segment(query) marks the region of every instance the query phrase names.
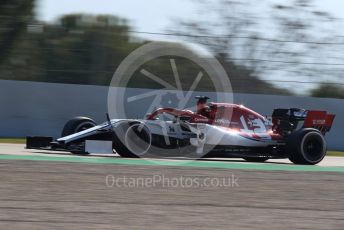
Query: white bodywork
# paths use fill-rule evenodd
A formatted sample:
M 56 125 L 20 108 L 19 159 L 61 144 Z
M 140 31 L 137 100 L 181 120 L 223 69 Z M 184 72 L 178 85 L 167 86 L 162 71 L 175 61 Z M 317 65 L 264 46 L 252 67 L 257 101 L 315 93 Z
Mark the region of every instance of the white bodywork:
M 204 145 L 211 145 L 216 146 L 220 145 L 227 146 L 261 147 L 266 147 L 272 145 L 277 145 L 278 141 L 273 141 L 269 135 L 266 135 L 266 130 L 260 130 L 260 129 L 252 131 L 246 130 L 236 131 L 230 130 L 220 126 L 198 123 L 191 123 L 179 121 L 142 120 L 118 119 L 112 119 L 111 124 L 107 122 L 91 128 L 68 136 L 57 139 L 58 142 L 68 143 L 81 138 L 86 138 L 89 136 L 105 130 L 115 129 L 121 124 L 125 123 L 138 122 L 147 126 L 151 134 L 164 136 L 165 141 L 168 146 L 169 142 L 169 138 L 186 139 L 190 139 L 190 143 L 197 148 L 197 152 L 202 153 Z M 260 139 L 256 139 L 250 136 L 250 134 L 260 135 Z M 186 131 L 181 128 L 184 126 L 191 131 Z M 246 136 L 243 136 L 241 132 L 245 132 Z

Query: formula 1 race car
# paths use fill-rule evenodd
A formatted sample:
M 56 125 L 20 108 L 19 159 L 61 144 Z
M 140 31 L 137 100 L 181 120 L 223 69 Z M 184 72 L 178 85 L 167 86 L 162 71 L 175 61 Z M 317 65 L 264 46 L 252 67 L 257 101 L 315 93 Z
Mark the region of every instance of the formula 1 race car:
M 77 117 L 67 122 L 63 129 L 61 137 L 55 141 L 50 137 L 27 137 L 27 149 L 59 150 L 71 152 L 75 154 L 87 154 L 104 150 L 118 153 L 121 157 L 176 157 L 180 156 L 196 158 L 207 157 L 239 157 L 251 162 L 263 162 L 271 158 L 289 158 L 294 164 L 317 164 L 325 157 L 327 150 L 325 138 L 325 134 L 330 131 L 335 115 L 323 111 L 307 110 L 294 108 L 288 109 L 275 109 L 269 119 L 241 105 L 225 103 L 207 103 L 208 97 L 198 96 L 197 111 L 181 110 L 170 108 L 161 108 L 147 115 L 146 119 L 111 119 L 107 115 L 107 121 L 102 124 L 98 125 L 91 119 L 86 117 Z

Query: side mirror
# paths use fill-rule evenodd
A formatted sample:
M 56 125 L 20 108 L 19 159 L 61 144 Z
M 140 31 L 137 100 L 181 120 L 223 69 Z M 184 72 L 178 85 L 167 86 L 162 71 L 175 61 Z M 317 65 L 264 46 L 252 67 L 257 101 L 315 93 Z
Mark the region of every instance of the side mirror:
M 147 114 L 146 114 L 145 118 L 147 119 L 153 114 L 149 113 Z M 159 120 L 159 117 L 155 117 L 154 120 Z
M 106 113 L 106 118 L 109 125 L 111 124 L 111 121 L 108 113 Z

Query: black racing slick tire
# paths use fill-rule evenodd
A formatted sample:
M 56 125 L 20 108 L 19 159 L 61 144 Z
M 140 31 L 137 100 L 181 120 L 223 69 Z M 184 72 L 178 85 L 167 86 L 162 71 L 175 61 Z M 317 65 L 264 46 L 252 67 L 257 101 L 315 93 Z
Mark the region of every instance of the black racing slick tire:
M 326 142 L 324 137 L 318 130 L 310 128 L 306 128 L 308 129 L 303 129 L 294 133 L 290 135 L 287 141 L 287 152 L 289 155 L 289 160 L 294 163 L 297 164 L 314 165 L 322 161 L 325 156 L 327 151 L 327 147 Z
M 113 148 L 117 154 L 124 158 L 137 158 L 140 157 L 136 155 L 129 150 L 121 141 L 117 136 L 115 136 L 113 142 Z
M 113 147 L 118 154 L 122 157 L 129 158 L 134 158 L 143 157 L 147 153 L 148 153 L 151 148 L 152 136 L 147 126 L 137 122 L 131 123 L 125 123 L 116 128 L 116 130 L 114 134 Z
M 79 132 L 93 127 L 97 125 L 96 124 L 95 121 L 90 118 L 84 117 L 75 117 L 67 122 L 64 127 L 62 131 L 61 136 L 63 137 Z
M 93 127 L 97 125 L 96 124 L 95 121 L 90 118 L 84 117 L 75 117 L 67 122 L 64 127 L 62 131 L 61 136 L 63 137 L 74 134 Z M 71 153 L 78 155 L 87 155 L 90 153 L 83 151 L 71 151 Z

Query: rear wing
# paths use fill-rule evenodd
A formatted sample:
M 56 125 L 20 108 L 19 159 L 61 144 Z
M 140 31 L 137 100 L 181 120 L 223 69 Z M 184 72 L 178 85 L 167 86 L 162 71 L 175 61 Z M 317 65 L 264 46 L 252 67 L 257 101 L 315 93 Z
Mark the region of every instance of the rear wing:
M 324 134 L 327 132 L 329 132 L 332 126 L 335 116 L 334 114 L 330 114 L 325 111 L 309 110 L 302 109 L 296 108 L 292 108 L 290 109 L 275 109 L 272 114 L 273 130 L 283 135 L 287 135 L 296 130 L 303 128 L 314 128 L 318 130 Z
M 304 122 L 304 127 L 307 128 L 314 128 L 319 130 L 320 132 L 325 133 L 330 131 L 334 120 L 335 116 L 334 114 L 329 114 L 325 111 L 308 110 L 307 115 Z

